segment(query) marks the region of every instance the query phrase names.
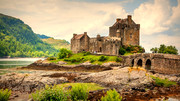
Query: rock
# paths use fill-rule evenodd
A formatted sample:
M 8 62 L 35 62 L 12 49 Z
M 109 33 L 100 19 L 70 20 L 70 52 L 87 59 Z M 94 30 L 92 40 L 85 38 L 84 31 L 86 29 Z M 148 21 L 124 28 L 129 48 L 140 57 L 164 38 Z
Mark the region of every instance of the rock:
M 40 59 L 40 60 L 35 61 L 34 63 L 42 63 L 44 61 Z
M 33 99 L 31 98 L 28 100 L 26 101 L 33 101 Z
M 108 67 L 112 66 L 116 67 L 114 66 L 118 67 L 116 66 L 121 66 L 121 63 L 113 62 L 105 62 L 107 63 L 103 63 L 102 66 Z
M 166 92 L 163 88 L 159 88 L 159 92 L 162 94 L 165 94 Z
M 80 64 L 81 65 L 90 65 L 92 64 L 88 61 L 85 62 Z
M 120 90 L 123 89 L 133 88 L 133 87 L 138 89 L 140 87 L 144 85 L 152 82 L 152 79 L 150 79 L 146 76 L 146 72 L 144 71 L 133 71 L 130 73 L 128 73 L 128 67 L 124 67 L 126 68 L 122 68 L 117 70 L 112 70 L 95 73 L 92 73 L 88 75 L 83 75 L 76 78 L 74 79 L 80 82 L 92 82 L 102 85 L 106 87 L 115 88 Z
M 10 89 L 14 91 L 28 92 L 30 93 L 36 89 L 38 89 L 43 88 L 46 84 L 49 85 L 59 84 L 68 82 L 68 79 L 65 77 L 56 78 L 42 77 L 43 74 L 33 73 L 35 74 L 29 74 L 27 77 L 27 74 L 9 73 L 11 74 L 3 75 L 2 74 L 2 78 L 0 80 L 0 89 L 2 88 L 6 88 Z
M 58 64 L 58 65 L 62 65 L 67 64 L 67 63 L 63 61 L 59 61 Z

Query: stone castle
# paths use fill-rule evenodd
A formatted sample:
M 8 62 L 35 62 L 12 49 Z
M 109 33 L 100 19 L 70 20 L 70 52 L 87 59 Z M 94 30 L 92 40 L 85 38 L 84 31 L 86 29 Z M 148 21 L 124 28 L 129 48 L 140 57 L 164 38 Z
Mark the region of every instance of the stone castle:
M 90 38 L 87 34 L 87 32 L 84 32 L 84 34 L 73 34 L 73 38 L 71 40 L 71 49 L 73 53 L 77 53 L 85 51 L 88 51 L 92 53 L 98 53 L 110 55 L 119 55 L 119 48 L 124 45 L 139 45 L 139 38 L 140 24 L 136 24 L 132 19 L 131 15 L 128 15 L 126 19 L 116 19 L 116 22 L 110 27 L 109 28 L 109 36 L 104 36 L 96 35 L 98 36 L 94 38 Z

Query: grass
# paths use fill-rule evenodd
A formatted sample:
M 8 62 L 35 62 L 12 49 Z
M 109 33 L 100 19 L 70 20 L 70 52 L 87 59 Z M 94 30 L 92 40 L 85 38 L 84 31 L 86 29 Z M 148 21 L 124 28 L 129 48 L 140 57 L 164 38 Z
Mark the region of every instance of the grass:
M 55 49 L 60 50 L 58 49 L 63 48 L 70 49 L 70 44 L 67 42 L 69 41 L 57 39 L 49 38 L 47 39 L 41 39 L 42 41 L 52 45 Z
M 8 101 L 9 98 L 11 94 L 11 90 L 5 89 L 6 90 L 1 89 L 0 92 L 0 101 Z
M 169 87 L 175 85 L 177 85 L 177 83 L 172 81 L 170 81 L 167 79 L 161 79 L 161 78 L 150 75 L 150 77 L 154 80 L 156 85 L 159 86 Z
M 102 89 L 104 88 L 94 83 L 64 83 L 66 84 L 61 84 L 53 86 L 50 86 L 46 85 L 46 87 L 44 89 L 38 90 L 34 93 L 33 92 L 31 96 L 33 99 L 33 101 L 87 101 L 88 96 L 88 92 L 91 90 L 97 90 Z M 69 87 L 70 86 L 72 87 L 69 89 L 65 89 L 65 87 Z
M 97 90 L 104 89 L 104 87 L 102 87 L 99 85 L 95 83 L 63 83 L 65 84 L 60 84 L 58 85 L 64 87 L 73 86 L 71 87 L 75 86 L 79 86 L 78 85 L 82 86 L 86 86 L 88 91 L 92 91 Z
M 62 59 L 50 60 L 50 62 L 57 63 L 59 61 L 63 61 L 67 62 L 67 65 L 71 65 L 83 63 L 87 61 L 91 62 L 93 64 L 98 64 L 100 65 L 107 62 L 118 62 L 122 61 L 122 59 L 116 56 L 106 56 L 100 55 L 102 56 L 90 55 L 92 54 L 88 55 L 85 55 L 85 53 L 76 53 L 78 54 L 73 54 L 71 57 Z
M 111 90 L 110 88 L 109 92 L 108 90 L 106 96 L 102 97 L 104 96 L 101 97 L 101 101 L 121 101 L 122 100 L 122 96 L 120 96 L 120 95 L 115 89 Z
M 134 54 L 130 52 L 126 52 L 124 55 L 125 56 L 132 55 Z

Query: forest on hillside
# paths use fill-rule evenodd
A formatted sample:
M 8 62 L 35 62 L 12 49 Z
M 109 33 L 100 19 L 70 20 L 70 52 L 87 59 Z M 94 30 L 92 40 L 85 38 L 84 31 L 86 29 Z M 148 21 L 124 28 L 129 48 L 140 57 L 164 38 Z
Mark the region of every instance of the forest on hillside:
M 19 19 L 12 17 L 6 15 L 0 14 L 0 57 L 8 56 L 15 57 L 41 57 L 54 56 L 59 51 L 53 47 L 49 44 L 45 42 L 42 41 L 32 30 L 29 26 Z

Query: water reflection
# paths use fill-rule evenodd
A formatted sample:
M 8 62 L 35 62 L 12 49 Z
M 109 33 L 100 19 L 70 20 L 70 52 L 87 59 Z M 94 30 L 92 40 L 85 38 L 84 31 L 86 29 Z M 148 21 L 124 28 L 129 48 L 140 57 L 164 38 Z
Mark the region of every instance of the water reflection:
M 45 58 L 12 58 L 8 59 L 4 58 L 1 58 L 0 61 L 0 69 L 13 68 L 21 66 L 26 66 L 34 62 L 35 61 L 39 60 L 40 59 L 44 60 L 43 59 Z

